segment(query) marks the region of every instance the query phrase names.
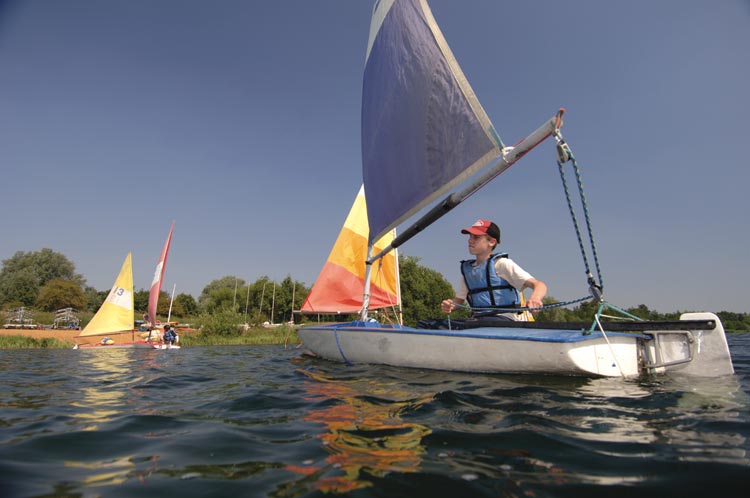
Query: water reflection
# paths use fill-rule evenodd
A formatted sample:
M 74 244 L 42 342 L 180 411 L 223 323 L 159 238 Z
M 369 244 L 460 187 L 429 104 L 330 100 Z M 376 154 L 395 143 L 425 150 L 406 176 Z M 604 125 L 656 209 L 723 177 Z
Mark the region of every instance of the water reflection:
M 750 445 L 746 436 L 739 432 L 747 417 L 747 408 L 750 404 L 750 398 L 742 388 L 737 376 L 730 375 L 722 377 L 706 378 L 672 377 L 661 379 L 658 385 L 654 385 L 654 391 L 663 396 L 673 393 L 679 393 L 672 404 L 667 405 L 661 416 L 651 423 L 660 439 L 677 450 L 677 458 L 681 461 L 705 461 L 749 465 L 750 461 L 748 457 L 748 449 Z
M 345 492 L 372 485 L 367 476 L 383 477 L 391 472 L 418 472 L 425 450 L 421 440 L 432 432 L 427 426 L 405 421 L 401 416 L 434 399 L 430 393 L 413 398 L 414 392 L 372 378 L 350 379 L 336 379 L 319 372 L 298 371 L 309 379 L 303 383 L 307 394 L 306 400 L 325 407 L 310 411 L 304 420 L 323 424 L 327 431 L 319 435 L 329 455 L 326 459 L 327 465 L 321 468 L 287 466 L 288 470 L 313 476 L 315 480 L 314 486 L 324 492 Z
M 84 476 L 80 481 L 85 485 L 91 487 L 104 486 L 122 484 L 128 479 L 135 468 L 132 457 L 121 457 L 114 460 L 108 460 L 92 462 L 65 461 L 65 466 L 69 468 L 86 469 L 88 475 Z
M 79 379 L 79 387 L 78 396 L 74 396 L 70 403 L 74 410 L 71 415 L 80 425 L 79 430 L 87 432 L 103 432 L 100 436 L 101 444 L 106 446 L 108 438 L 115 435 L 104 427 L 119 418 L 133 413 L 135 392 L 134 388 L 143 380 L 135 366 L 143 367 L 142 359 L 138 351 L 125 349 L 114 349 L 97 351 L 78 350 L 76 374 Z M 95 487 L 121 484 L 134 475 L 136 468 L 133 455 L 123 455 L 113 456 L 109 453 L 108 459 L 67 460 L 63 463 L 66 468 L 77 469 L 82 483 L 89 487 Z M 153 457 L 154 462 L 159 458 Z
M 748 466 L 747 408 L 750 404 L 737 376 L 705 379 L 673 376 L 627 380 L 418 373 L 410 370 L 381 369 L 377 371 L 362 367 L 356 372 L 344 370 L 325 374 L 305 372 L 307 400 L 316 407 L 305 419 L 323 424 L 327 430 L 318 436 L 329 454 L 324 465 L 309 464 L 287 468 L 308 476 L 305 484 L 327 492 L 341 493 L 371 485 L 375 478 L 387 477 L 389 473 L 446 473 L 468 481 L 490 482 L 510 493 L 524 494 L 540 486 L 635 485 L 659 480 L 662 473 L 676 473 L 686 462 Z M 638 462 L 650 462 L 648 471 Z
M 720 461 L 728 463 L 739 463 L 747 458 L 747 438 L 737 432 L 711 430 L 712 425 L 742 421 L 742 409 L 749 404 L 747 394 L 742 390 L 736 375 L 711 378 L 684 377 L 676 376 L 629 381 L 614 379 L 593 379 L 578 389 L 580 395 L 579 408 L 587 414 L 576 421 L 574 433 L 577 438 L 595 440 L 599 442 L 653 444 L 643 456 L 654 455 L 668 445 L 675 458 L 681 461 Z M 628 456 L 633 456 L 631 447 L 619 445 L 615 447 L 627 448 Z
M 134 383 L 134 373 L 129 369 L 131 351 L 121 349 L 104 351 L 80 351 L 80 357 L 76 373 L 81 379 L 80 398 L 70 404 L 77 409 L 72 416 L 84 423 L 82 430 L 95 431 L 100 429 L 101 425 L 112 420 L 122 413 L 127 404 L 130 386 Z

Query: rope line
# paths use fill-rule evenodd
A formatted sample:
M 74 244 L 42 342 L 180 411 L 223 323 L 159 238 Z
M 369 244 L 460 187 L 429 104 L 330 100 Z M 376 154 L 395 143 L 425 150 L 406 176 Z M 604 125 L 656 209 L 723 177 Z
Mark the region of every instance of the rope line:
M 580 298 L 568 301 L 555 303 L 546 304 L 539 308 L 523 307 L 501 308 L 494 307 L 490 308 L 472 307 L 465 304 L 454 303 L 454 307 L 457 308 L 466 309 L 476 313 L 487 312 L 510 313 L 515 313 L 527 311 L 541 311 L 570 305 L 589 300 L 594 296 L 589 295 Z
M 344 353 L 340 343 L 339 340 L 338 334 L 338 330 L 334 327 L 333 331 L 336 344 L 340 354 L 344 362 L 347 366 L 351 366 L 353 365 L 348 359 Z
M 567 203 L 578 241 L 585 268 L 587 279 L 592 296 L 598 301 L 602 301 L 603 282 L 588 206 L 585 195 L 580 170 L 571 149 L 557 129 L 554 135 L 557 143 L 557 163 Z M 597 274 L 598 282 L 593 277 L 578 220 L 574 209 L 563 166 L 566 162 L 571 162 L 573 167 L 582 207 L 592 254 Z
M 590 217 L 587 200 L 584 191 L 582 177 L 580 169 L 571 150 L 558 129 L 553 133 L 557 144 L 557 164 L 566 200 L 577 238 L 586 273 L 590 294 L 581 298 L 563 302 L 546 304 L 539 308 L 522 307 L 504 308 L 473 308 L 467 305 L 454 303 L 455 307 L 470 310 L 475 313 L 480 312 L 517 313 L 529 311 L 533 312 L 562 307 L 592 299 L 603 303 L 603 280 Z M 584 242 L 581 228 L 574 208 L 563 165 L 570 161 L 574 171 L 589 242 L 598 280 L 595 280 L 590 267 L 588 254 Z

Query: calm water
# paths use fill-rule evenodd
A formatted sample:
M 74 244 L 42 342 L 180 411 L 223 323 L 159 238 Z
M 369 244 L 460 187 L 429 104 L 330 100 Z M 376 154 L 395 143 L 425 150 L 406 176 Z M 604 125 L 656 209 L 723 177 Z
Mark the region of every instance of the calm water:
M 319 496 L 337 493 L 353 496 L 509 497 L 586 496 L 737 496 L 750 478 L 750 334 L 729 336 L 737 375 L 718 379 L 657 378 L 632 380 L 462 374 L 367 366 L 347 366 L 301 356 L 301 350 L 278 346 L 186 348 L 178 351 L 118 350 L 92 351 L 51 350 L 0 351 L 0 497 L 166 497 Z

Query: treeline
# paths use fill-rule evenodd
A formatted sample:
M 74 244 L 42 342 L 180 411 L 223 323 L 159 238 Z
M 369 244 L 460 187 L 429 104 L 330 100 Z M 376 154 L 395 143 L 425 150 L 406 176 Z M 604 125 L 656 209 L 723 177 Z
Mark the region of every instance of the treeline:
M 0 311 L 23 307 L 44 312 L 50 312 L 65 308 L 73 308 L 85 315 L 94 315 L 106 298 L 110 289 L 98 290 L 86 284 L 86 279 L 75 271 L 75 265 L 64 255 L 46 248 L 35 252 L 17 252 L 10 258 L 3 261 L 0 270 Z M 179 320 L 196 318 L 203 314 L 212 314 L 220 310 L 229 310 L 235 312 L 243 319 L 252 323 L 262 323 L 266 321 L 277 323 L 290 321 L 292 308 L 297 309 L 310 291 L 307 286 L 288 277 L 278 283 L 265 276 L 250 284 L 237 277 L 227 276 L 213 281 L 206 286 L 197 300 L 192 295 L 185 293 L 176 294 L 173 301 L 167 292 L 161 291 L 157 311 L 158 318 L 165 319 L 170 312 L 172 317 Z M 134 307 L 137 318 L 147 312 L 149 291 L 141 289 L 134 292 Z
M 587 301 L 576 307 L 571 308 L 557 307 L 552 307 L 536 314 L 535 319 L 541 321 L 578 322 L 586 322 L 591 321 L 598 308 L 598 303 Z M 750 314 L 722 311 L 717 313 L 726 332 L 750 332 Z M 649 309 L 644 303 L 637 306 L 623 309 L 628 313 L 644 320 L 679 320 L 681 314 L 690 310 L 664 313 Z M 545 305 L 553 305 L 558 302 L 552 297 L 547 297 L 544 301 Z M 613 315 L 622 316 L 613 311 Z
M 319 319 L 314 316 L 292 315 L 293 310 L 299 310 L 311 289 L 302 282 L 296 281 L 288 276 L 278 283 L 265 275 L 251 283 L 235 276 L 223 276 L 206 285 L 197 300 L 191 294 L 181 293 L 175 296 L 170 308 L 170 295 L 163 291 L 160 296 L 157 313 L 163 320 L 170 312 L 172 319 L 219 323 L 221 329 L 232 330 L 238 322 L 251 324 L 299 322 Z M 18 252 L 11 258 L 4 260 L 0 273 L 0 309 L 5 310 L 21 306 L 47 312 L 69 307 L 92 314 L 101 306 L 110 290 L 97 290 L 87 285 L 84 277 L 76 272 L 74 264 L 66 257 L 49 249 L 33 252 Z M 439 303 L 454 293 L 452 286 L 439 272 L 421 265 L 418 258 L 400 254 L 399 261 L 404 324 L 414 327 L 419 319 L 440 318 Z M 584 322 L 591 320 L 597 308 L 596 303 L 585 302 L 575 307 L 552 307 L 537 314 L 536 319 L 541 321 Z M 717 313 L 727 331 L 750 332 L 750 315 L 746 313 L 734 313 L 724 311 Z M 659 313 L 642 304 L 624 311 L 646 320 L 678 320 L 681 312 Z M 134 305 L 137 317 L 147 312 L 148 290 L 134 291 Z M 395 314 L 386 310 L 382 321 L 396 320 Z M 346 317 L 336 316 L 322 317 L 338 321 L 356 316 Z M 551 305 L 557 302 L 553 297 L 547 297 L 544 304 Z

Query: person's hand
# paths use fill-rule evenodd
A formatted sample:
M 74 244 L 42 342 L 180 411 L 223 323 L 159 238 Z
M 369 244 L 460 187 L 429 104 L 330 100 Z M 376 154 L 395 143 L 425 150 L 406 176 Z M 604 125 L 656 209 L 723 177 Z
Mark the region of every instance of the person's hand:
M 531 297 L 526 301 L 526 306 L 532 310 L 529 310 L 533 313 L 535 313 L 539 311 L 539 310 L 534 308 L 542 308 L 544 303 L 540 300 L 536 298 Z
M 441 311 L 445 313 L 451 313 L 452 311 L 455 307 L 455 305 L 452 299 L 447 299 L 442 301 L 441 306 Z

